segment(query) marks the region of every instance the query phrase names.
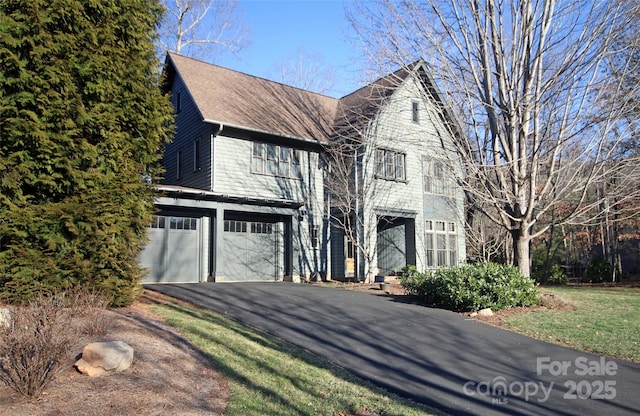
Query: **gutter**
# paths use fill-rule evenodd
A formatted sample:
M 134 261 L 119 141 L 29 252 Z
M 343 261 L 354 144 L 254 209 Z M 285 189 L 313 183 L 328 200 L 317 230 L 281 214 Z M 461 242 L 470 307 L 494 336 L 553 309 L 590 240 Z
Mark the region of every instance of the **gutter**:
M 280 137 L 312 144 L 321 145 L 321 146 L 327 143 L 323 140 L 315 139 L 308 139 L 296 136 L 293 136 L 271 131 L 264 130 L 250 127 L 231 124 L 209 119 L 203 119 L 203 122 L 211 124 L 216 124 L 221 126 L 225 125 L 226 127 L 231 128 L 248 131 L 254 133 L 263 134 Z

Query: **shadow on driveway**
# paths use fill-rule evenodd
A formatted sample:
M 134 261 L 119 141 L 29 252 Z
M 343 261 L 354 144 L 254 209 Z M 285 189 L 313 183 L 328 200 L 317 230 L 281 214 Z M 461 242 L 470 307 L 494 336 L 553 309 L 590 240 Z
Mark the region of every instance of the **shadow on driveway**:
M 496 415 L 637 415 L 640 408 L 640 396 L 637 392 L 640 381 L 640 365 L 597 356 L 539 341 L 511 332 L 476 322 L 456 313 L 393 300 L 360 292 L 308 285 L 278 282 L 274 283 L 230 283 L 148 284 L 146 288 L 213 310 L 308 350 L 390 391 L 453 414 Z

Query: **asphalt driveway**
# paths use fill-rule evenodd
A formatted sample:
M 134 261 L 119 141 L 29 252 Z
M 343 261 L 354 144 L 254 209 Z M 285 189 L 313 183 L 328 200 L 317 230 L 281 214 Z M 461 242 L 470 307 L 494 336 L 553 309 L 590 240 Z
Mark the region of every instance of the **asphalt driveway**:
M 536 340 L 470 320 L 459 314 L 398 301 L 391 297 L 374 296 L 361 292 L 290 283 L 200 283 L 196 284 L 150 284 L 145 287 L 221 313 L 313 352 L 391 391 L 453 414 L 495 415 L 638 415 L 640 411 L 640 365 L 588 354 Z

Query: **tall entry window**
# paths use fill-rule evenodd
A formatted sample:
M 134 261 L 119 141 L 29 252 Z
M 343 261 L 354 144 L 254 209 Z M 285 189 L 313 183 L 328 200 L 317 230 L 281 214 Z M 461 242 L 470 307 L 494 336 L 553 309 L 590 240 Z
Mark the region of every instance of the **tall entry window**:
M 434 268 L 446 266 L 456 266 L 458 263 L 458 239 L 455 222 L 451 222 L 427 220 L 425 224 L 425 230 L 426 266 L 429 268 Z

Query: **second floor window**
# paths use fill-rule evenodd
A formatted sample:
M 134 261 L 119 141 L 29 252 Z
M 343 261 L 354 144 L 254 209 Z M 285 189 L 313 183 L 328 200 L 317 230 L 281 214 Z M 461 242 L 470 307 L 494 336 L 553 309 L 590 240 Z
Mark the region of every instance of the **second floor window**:
M 194 158 L 194 163 L 193 170 L 196 171 L 200 171 L 201 169 L 201 156 L 200 143 L 200 139 L 196 139 L 194 142 L 193 154 Z
M 375 173 L 377 178 L 388 180 L 404 181 L 406 179 L 405 164 L 406 155 L 403 153 L 386 149 L 376 149 L 375 158 Z
M 259 143 L 253 143 L 252 158 L 251 168 L 253 173 L 298 179 L 302 179 L 302 173 L 300 165 L 301 157 L 299 150 L 273 144 Z
M 455 185 L 454 183 L 446 172 L 446 166 L 443 161 L 424 157 L 423 160 L 423 187 L 424 193 L 444 196 L 453 197 L 455 193 Z

